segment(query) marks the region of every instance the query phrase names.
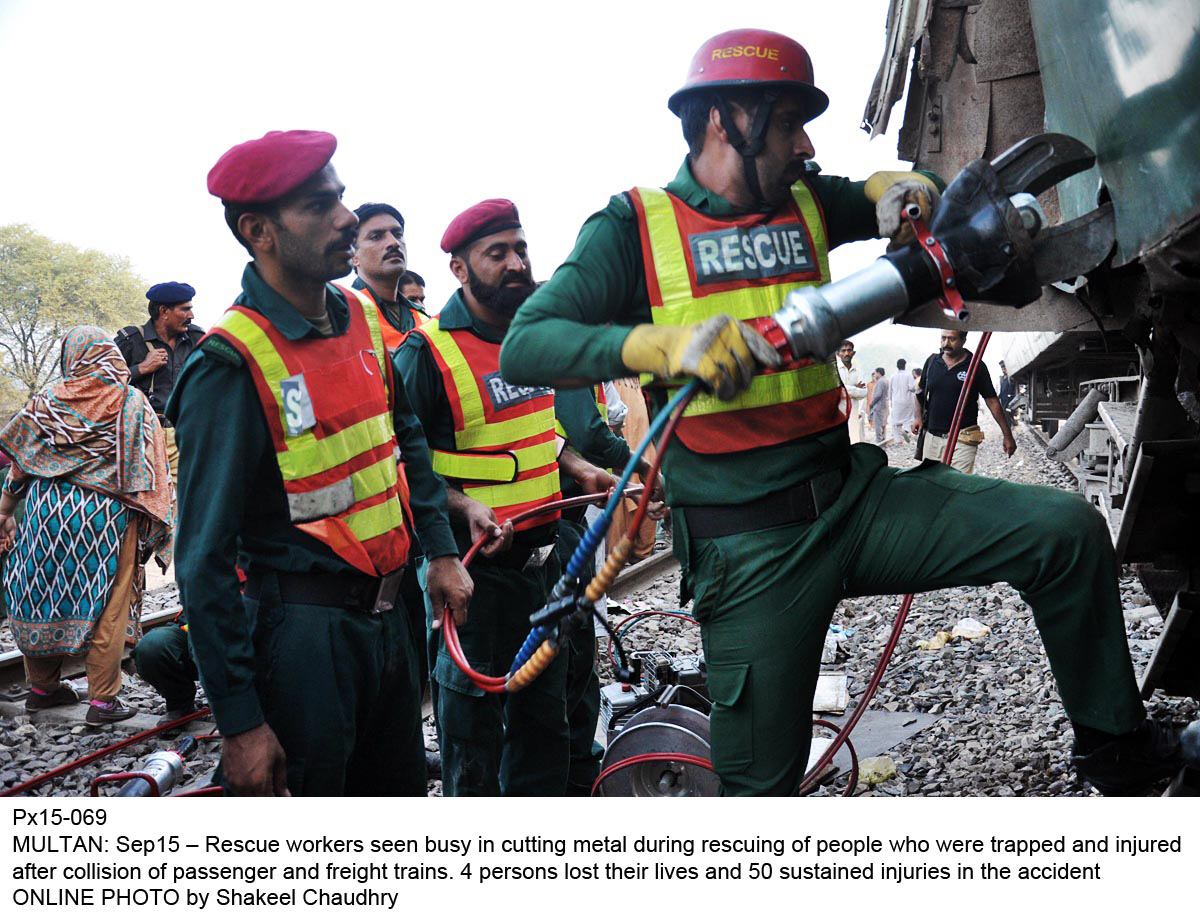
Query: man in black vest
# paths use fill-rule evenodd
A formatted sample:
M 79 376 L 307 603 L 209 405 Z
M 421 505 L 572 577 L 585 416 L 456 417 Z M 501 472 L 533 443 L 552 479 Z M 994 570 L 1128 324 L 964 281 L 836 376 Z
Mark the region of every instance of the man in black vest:
M 941 350 L 927 360 L 925 370 L 917 385 L 917 400 L 922 410 L 914 422 L 914 427 L 918 432 L 923 424 L 926 428 L 924 457 L 941 461 L 947 445 L 947 436 L 962 388 L 966 381 L 971 354 L 965 347 L 966 334 L 963 330 L 950 329 L 941 331 Z M 964 408 L 958 440 L 950 465 L 966 474 L 972 473 L 978 447 L 984 436 L 978 425 L 978 399 L 982 398 L 1002 432 L 1004 452 L 1011 457 L 1015 451 L 1016 444 L 985 364 L 981 362 Z
M 192 324 L 194 288 L 189 284 L 171 281 L 157 284 L 146 290 L 150 320 L 142 326 L 127 326 L 117 334 L 115 341 L 130 369 L 131 383 L 146 394 L 164 429 L 172 477 L 177 479 L 178 455 L 172 422 L 164 416 L 165 406 L 180 371 L 204 333 L 203 329 Z

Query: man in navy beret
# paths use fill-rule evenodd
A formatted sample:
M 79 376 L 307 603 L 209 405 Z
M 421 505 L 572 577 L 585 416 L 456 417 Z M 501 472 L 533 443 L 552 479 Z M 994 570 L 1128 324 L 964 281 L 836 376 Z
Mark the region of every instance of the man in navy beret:
M 426 442 L 391 367 L 373 304 L 353 291 L 329 282 L 349 273 L 357 218 L 342 202 L 343 186 L 330 161 L 337 139 L 323 131 L 273 132 L 229 149 L 208 174 L 208 190 L 224 204 L 226 224 L 250 256 L 236 303 L 221 317 L 184 370 L 166 411 L 178 424 L 181 452 L 176 570 L 196 663 L 223 743 L 220 782 L 237 795 L 425 795 L 426 779 L 420 708 L 410 632 L 396 591 L 415 536 L 429 560 L 427 587 L 439 613 L 445 607 L 464 620 L 472 589 L 447 521 L 445 487 L 432 471 Z M 239 590 L 237 566 L 246 572 L 245 590 Z
M 189 284 L 170 281 L 152 285 L 145 294 L 148 301 L 149 321 L 142 326 L 129 325 L 121 329 L 115 340 L 130 369 L 131 382 L 146 394 L 164 429 L 170 467 L 174 478 L 178 472 L 178 453 L 173 425 L 164 415 L 165 407 L 180 372 L 204 333 L 203 329 L 192 324 L 195 289 Z

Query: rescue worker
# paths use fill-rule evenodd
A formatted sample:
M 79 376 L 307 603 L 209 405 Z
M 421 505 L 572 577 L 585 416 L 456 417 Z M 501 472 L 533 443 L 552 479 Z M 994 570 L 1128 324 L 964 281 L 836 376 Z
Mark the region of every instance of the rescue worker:
M 536 514 L 538 508 L 560 499 L 559 464 L 588 493 L 604 492 L 614 484 L 612 476 L 556 445 L 554 390 L 510 385 L 498 371 L 500 344 L 513 315 L 535 287 L 524 233 L 514 204 L 494 198 L 475 205 L 452 220 L 440 243 L 461 286 L 434 320 L 408 334 L 395 360 L 433 453 L 433 468 L 448 481 L 452 523 L 463 552 L 479 538 L 490 537 L 489 546 L 471 567 L 475 585 L 470 622 L 458 631 L 462 647 L 471 667 L 488 675 L 504 675 L 530 630 L 529 616 L 544 603 L 560 572 L 554 548 L 561 513 L 555 508 Z M 567 657 L 564 652 L 529 686 L 514 694 L 487 694 L 475 686 L 440 644 L 431 619 L 431 667 L 442 760 L 443 792 L 447 795 L 563 795 L 567 788 L 568 730 L 564 697 Z M 526 521 L 496 525 L 527 509 L 536 513 Z
M 352 287 L 364 292 L 375 304 L 386 323 L 383 329 L 385 342 L 390 349 L 397 347 L 405 333 L 428 319 L 422 307 L 407 300 L 398 289 L 407 264 L 407 250 L 404 234 L 404 219 L 394 206 L 384 203 L 365 203 L 354 210 L 359 220 L 355 238 L 353 264 L 357 275 Z
M 428 588 L 436 603 L 464 616 L 472 590 L 447 521 L 444 488 L 429 467 L 427 448 L 384 348 L 377 312 L 367 298 L 326 282 L 349 273 L 357 217 L 341 203 L 343 187 L 330 161 L 337 139 L 321 131 L 272 132 L 227 150 L 208 174 L 208 191 L 223 201 L 227 225 L 253 258 L 243 273 L 241 293 L 186 366 L 167 410 L 178 426 L 182 457 L 179 486 L 180 516 L 176 569 L 196 662 L 223 742 L 220 783 L 236 794 L 421 794 L 427 791 L 420 708 L 408 629 L 393 590 L 410 548 L 410 518 L 429 562 Z M 246 571 L 245 595 L 240 595 L 235 562 Z
M 689 405 L 666 461 L 668 501 L 672 506 L 685 593 L 701 623 L 710 697 L 713 764 L 726 794 L 791 794 L 804 774 L 811 738 L 811 706 L 824 636 L 839 598 L 1009 581 L 1033 608 L 1067 712 L 1076 726 L 1076 767 L 1106 793 L 1134 790 L 1178 767 L 1178 742 L 1145 720 L 1126 645 L 1113 551 L 1104 520 L 1081 498 L 1058 490 L 969 477 L 934 462 L 903 473 L 887 467 L 885 453 L 867 443 L 849 447 L 846 398 L 832 362 L 779 364 L 779 354 L 738 318 L 771 315 L 791 288 L 829 281 L 826 251 L 844 242 L 880 234 L 900 241 L 901 209 L 911 201 L 928 213 L 936 197 L 930 176 L 879 173 L 864 183 L 819 174 L 804 124 L 826 109 L 828 97 L 814 85 L 810 57 L 796 41 L 775 33 L 743 28 L 705 41 L 668 107 L 681 118 L 690 154 L 666 190 L 640 187 L 618 195 L 587 221 L 567 262 L 524 304 L 505 341 L 501 369 L 511 384 L 579 384 L 640 371 L 664 378 L 695 375 L 708 390 Z M 913 531 L 923 533 L 921 551 L 910 550 Z
M 163 427 L 167 446 L 167 456 L 173 479 L 178 476 L 178 453 L 173 426 L 164 415 L 165 406 L 183 367 L 204 334 L 204 330 L 192 324 L 195 289 L 189 284 L 171 281 L 153 285 L 146 291 L 150 320 L 142 326 L 126 326 L 117 334 L 115 341 L 130 370 L 131 382 L 146 394 Z
M 406 299 L 400 289 L 406 273 L 407 255 L 403 218 L 399 210 L 387 203 L 365 203 L 354 210 L 359 222 L 356 232 L 353 265 L 357 275 L 352 286 L 374 302 L 383 320 L 380 326 L 387 349 L 394 352 L 410 329 L 428 320 L 422 306 Z M 423 695 L 428 683 L 428 664 L 425 649 L 425 613 L 423 593 L 416 572 L 420 560 L 414 556 L 402 576 L 400 591 L 409 618 L 420 689 Z
M 424 312 L 425 302 L 425 282 L 422 276 L 413 270 L 406 270 L 399 280 L 399 291 L 407 300 L 415 305 L 428 317 Z
M 187 637 L 187 616 L 182 608 L 173 623 L 146 631 L 132 650 L 132 655 L 138 675 L 163 696 L 166 712 L 158 720 L 159 727 L 195 712 L 196 683 L 199 677 Z

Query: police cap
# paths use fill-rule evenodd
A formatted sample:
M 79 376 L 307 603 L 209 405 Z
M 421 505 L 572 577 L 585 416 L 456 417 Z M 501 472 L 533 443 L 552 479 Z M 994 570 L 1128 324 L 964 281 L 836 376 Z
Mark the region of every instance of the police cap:
M 194 298 L 196 290 L 190 284 L 172 281 L 154 285 L 146 291 L 145 296 L 150 302 L 167 305 L 189 302 Z

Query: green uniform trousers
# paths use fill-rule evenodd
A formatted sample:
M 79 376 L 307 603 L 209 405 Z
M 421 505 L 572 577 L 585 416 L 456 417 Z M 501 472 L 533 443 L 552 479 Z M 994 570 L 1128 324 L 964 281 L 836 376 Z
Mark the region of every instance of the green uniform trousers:
M 595 739 L 600 707 L 600 680 L 595 666 L 597 645 L 593 622 L 590 618 L 587 622 L 574 630 L 569 639 L 567 650 L 568 658 L 566 682 L 566 697 L 570 758 L 567 793 L 572 796 L 588 796 L 599 772 L 604 749 Z M 556 550 L 563 570 L 586 530 L 586 525 L 564 518 L 559 522 L 559 538 Z M 581 579 L 584 584 L 594 575 L 594 562 L 589 559 Z
M 265 717 L 286 753 L 288 788 L 294 796 L 426 796 L 427 786 L 417 675 L 407 614 L 400 603 L 385 613 L 281 602 L 275 578 L 265 575 L 258 600 L 243 596 L 247 617 L 254 622 L 255 685 Z
M 442 642 L 440 631 L 430 631 L 433 683 L 441 757 L 444 796 L 562 796 L 566 790 L 568 763 L 568 736 L 564 695 L 568 655 L 561 651 L 550 666 L 529 686 L 517 693 L 486 693 L 474 686 L 449 655 Z M 542 567 L 521 571 L 478 559 L 468 570 L 475 583 L 467 623 L 458 630 L 461 646 L 472 668 L 487 675 L 505 675 L 530 630 L 529 616 L 543 605 L 560 571 L 553 552 Z
M 701 624 L 713 707 L 711 725 L 714 764 L 725 794 L 791 794 L 802 779 L 811 740 L 811 707 L 824 637 L 837 601 L 844 597 L 898 594 L 1004 581 L 1016 588 L 1032 610 L 1068 715 L 1073 721 L 1110 733 L 1130 732 L 1144 717 L 1126 642 L 1117 581 L 1118 571 L 1107 527 L 1100 515 L 1078 495 L 1047 487 L 1020 485 L 961 473 L 934 461 L 906 471 L 887 468 L 884 452 L 869 444 L 855 445 L 841 496 L 817 521 L 710 539 L 689 538 L 683 514 L 676 514 L 676 546 Z
M 417 572 L 422 559 L 411 559 L 403 575 L 400 586 L 399 595 L 406 609 L 417 672 L 419 692 L 422 696 L 429 680 L 429 661 L 427 649 L 424 586 L 420 581 Z
M 138 674 L 164 697 L 167 711 L 175 711 L 189 708 L 195 701 L 196 685 L 199 675 L 191 654 L 186 632 L 176 624 L 171 624 L 149 630 L 142 636 L 132 653 Z

